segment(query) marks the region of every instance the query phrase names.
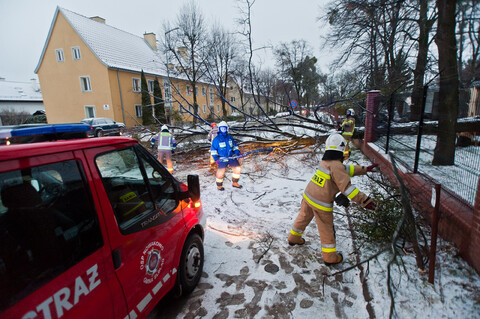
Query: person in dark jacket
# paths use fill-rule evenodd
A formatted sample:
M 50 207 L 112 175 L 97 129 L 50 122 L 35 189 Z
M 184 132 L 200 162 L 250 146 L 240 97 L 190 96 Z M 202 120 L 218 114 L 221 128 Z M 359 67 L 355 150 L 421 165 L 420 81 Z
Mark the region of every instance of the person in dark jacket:
M 231 167 L 233 172 L 232 175 L 232 186 L 236 188 L 243 188 L 238 183 L 240 177 L 241 169 L 239 159 L 242 157 L 239 149 L 232 136 L 228 134 L 228 127 L 227 122 L 223 121 L 218 124 L 218 135 L 213 140 L 211 146 L 211 155 L 218 165 L 216 176 L 216 183 L 218 190 L 222 191 L 224 190 L 223 181 L 227 166 Z

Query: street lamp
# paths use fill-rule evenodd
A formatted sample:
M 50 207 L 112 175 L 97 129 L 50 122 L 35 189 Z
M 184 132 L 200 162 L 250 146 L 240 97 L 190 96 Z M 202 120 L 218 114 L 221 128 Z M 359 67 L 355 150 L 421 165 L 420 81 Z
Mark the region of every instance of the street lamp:
M 166 45 L 165 53 L 166 63 L 167 72 L 168 84 L 168 101 L 166 104 L 168 111 L 168 118 L 169 124 L 171 124 L 172 104 L 171 97 L 172 99 L 172 94 L 170 78 L 169 71 L 170 67 L 169 66 L 168 51 L 169 41 L 167 41 L 167 34 L 170 34 L 169 33 L 180 29 L 181 28 L 177 27 L 167 31 L 164 33 Z M 165 96 L 167 97 L 167 92 L 165 92 Z M 164 85 L 164 89 L 165 91 L 165 87 Z

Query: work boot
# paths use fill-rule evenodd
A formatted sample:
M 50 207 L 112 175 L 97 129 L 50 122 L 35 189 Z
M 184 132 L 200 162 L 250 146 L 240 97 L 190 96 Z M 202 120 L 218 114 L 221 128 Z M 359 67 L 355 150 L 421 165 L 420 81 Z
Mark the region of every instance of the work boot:
M 225 190 L 223 186 L 221 185 L 216 187 L 218 188 L 217 189 L 220 191 L 224 191 Z
M 232 185 L 233 187 L 241 189 L 243 186 L 239 184 L 237 183 L 239 182 L 233 182 Z
M 343 254 L 340 252 L 339 251 L 336 255 L 336 260 L 331 262 L 328 262 L 324 261 L 325 265 L 330 266 L 337 264 L 343 261 Z
M 289 245 L 292 246 L 298 245 L 300 246 L 305 244 L 305 239 L 300 237 L 300 241 L 298 242 L 293 242 L 289 240 L 288 241 Z
M 239 178 L 232 178 L 232 186 L 236 188 L 240 188 L 241 189 L 242 187 L 239 183 L 238 185 Z

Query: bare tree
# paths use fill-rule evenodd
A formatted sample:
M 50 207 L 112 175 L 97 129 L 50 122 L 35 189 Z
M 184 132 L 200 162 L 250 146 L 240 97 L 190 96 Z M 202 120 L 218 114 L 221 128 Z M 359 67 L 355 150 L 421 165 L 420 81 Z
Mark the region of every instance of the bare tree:
M 299 66 L 307 59 L 307 57 L 313 55 L 311 49 L 305 40 L 294 40 L 289 43 L 282 43 L 276 48 L 275 53 L 278 67 L 285 80 L 291 82 L 295 90 L 295 96 L 291 97 L 297 99 L 301 106 L 303 103 L 303 97 L 305 93 L 305 89 L 302 84 L 303 75 L 302 70 Z
M 186 77 L 191 87 L 193 95 L 193 105 L 194 111 L 193 124 L 197 122 L 198 111 L 197 94 L 198 96 L 197 85 L 198 81 L 205 75 L 205 65 L 207 54 L 207 41 L 206 28 L 203 16 L 197 4 L 192 0 L 184 4 L 176 18 L 174 28 L 171 28 L 168 24 L 164 26 L 166 33 L 175 30 L 172 35 L 165 38 L 166 49 L 174 59 L 177 64 L 177 68 L 176 72 Z
M 232 33 L 228 32 L 219 25 L 215 25 L 212 29 L 209 47 L 210 48 L 208 64 L 210 72 L 209 73 L 213 78 L 220 92 L 222 106 L 223 116 L 227 116 L 226 103 L 225 97 L 227 96 L 228 82 L 229 77 L 233 74 L 234 68 L 233 64 L 237 56 L 238 48 L 237 41 Z
M 456 133 L 455 128 L 457 119 L 459 102 L 459 85 L 456 53 L 457 51 L 455 32 L 455 27 L 456 23 L 455 19 L 456 5 L 454 1 L 444 0 L 437 0 L 438 18 L 438 27 L 435 41 L 438 47 L 439 59 L 440 85 L 439 98 L 439 127 L 432 165 L 453 165 L 455 157 L 455 145 Z

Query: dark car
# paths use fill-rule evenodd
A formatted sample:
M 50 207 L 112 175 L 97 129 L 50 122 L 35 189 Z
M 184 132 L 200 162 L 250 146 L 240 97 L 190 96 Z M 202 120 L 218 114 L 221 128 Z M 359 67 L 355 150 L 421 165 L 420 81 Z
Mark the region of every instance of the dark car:
M 114 135 L 119 136 L 125 126 L 125 124 L 114 121 L 108 118 L 89 118 L 81 120 L 81 122 L 86 124 L 90 126 L 90 130 L 88 133 L 89 136 L 94 136 L 98 137 L 110 135 Z

